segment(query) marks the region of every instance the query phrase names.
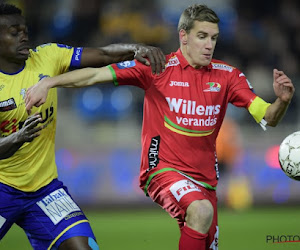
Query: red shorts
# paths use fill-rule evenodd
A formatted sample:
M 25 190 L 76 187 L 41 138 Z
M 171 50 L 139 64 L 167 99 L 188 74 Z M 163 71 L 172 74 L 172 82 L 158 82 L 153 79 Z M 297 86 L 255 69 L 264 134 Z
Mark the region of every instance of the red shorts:
M 192 181 L 186 177 L 179 173 L 174 171 L 168 171 L 156 175 L 151 181 L 148 187 L 148 193 L 152 200 L 158 204 L 171 215 L 171 217 L 175 218 L 181 229 L 185 224 L 185 217 L 187 208 L 193 201 L 206 199 L 210 201 L 213 206 L 214 210 L 214 214 L 212 224 L 209 231 L 207 241 L 209 247 L 212 244 L 217 244 L 218 238 L 217 210 L 217 200 L 216 191 L 207 189 L 200 185 Z

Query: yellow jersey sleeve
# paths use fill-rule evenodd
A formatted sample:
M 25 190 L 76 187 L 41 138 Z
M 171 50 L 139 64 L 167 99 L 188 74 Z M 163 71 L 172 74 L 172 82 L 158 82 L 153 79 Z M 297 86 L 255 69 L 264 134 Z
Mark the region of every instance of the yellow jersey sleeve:
M 43 66 L 46 68 L 51 68 L 53 75 L 49 75 L 52 76 L 67 72 L 72 65 L 72 63 L 75 64 L 72 59 L 73 59 L 74 52 L 75 48 L 65 45 L 53 43 L 47 43 L 49 44 L 44 44 L 37 47 L 33 50 L 31 51 L 29 60 L 34 57 L 34 66 L 37 65 L 41 65 L 46 62 L 49 64 Z M 79 60 L 78 65 L 79 66 L 80 65 L 80 61 Z

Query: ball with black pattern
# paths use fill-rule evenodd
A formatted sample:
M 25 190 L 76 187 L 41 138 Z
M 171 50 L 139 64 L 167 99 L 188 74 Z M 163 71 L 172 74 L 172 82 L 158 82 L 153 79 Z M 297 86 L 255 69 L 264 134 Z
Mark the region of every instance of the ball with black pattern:
M 296 180 L 300 181 L 300 131 L 298 131 L 291 134 L 284 139 L 280 145 L 278 157 L 279 157 L 279 161 L 281 168 L 287 176 L 295 180 Z

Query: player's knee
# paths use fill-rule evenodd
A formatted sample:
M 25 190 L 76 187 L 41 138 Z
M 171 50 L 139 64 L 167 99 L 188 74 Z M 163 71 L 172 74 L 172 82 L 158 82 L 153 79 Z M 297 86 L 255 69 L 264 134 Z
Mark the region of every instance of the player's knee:
M 208 200 L 196 200 L 191 203 L 187 208 L 185 220 L 186 220 L 187 226 L 201 233 L 207 233 L 212 223 L 214 211 L 213 207 L 210 201 Z

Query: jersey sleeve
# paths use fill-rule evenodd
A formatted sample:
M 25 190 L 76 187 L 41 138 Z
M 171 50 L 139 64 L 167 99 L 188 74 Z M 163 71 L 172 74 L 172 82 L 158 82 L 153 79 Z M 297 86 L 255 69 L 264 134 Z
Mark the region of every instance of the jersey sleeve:
M 38 46 L 35 50 L 35 52 L 40 53 L 42 54 L 43 60 L 47 60 L 54 65 L 57 70 L 57 74 L 65 73 L 66 72 L 71 69 L 75 69 L 80 67 L 81 57 L 83 49 L 82 47 L 72 47 L 67 45 L 54 43 L 50 43 Z
M 253 88 L 243 73 L 236 69 L 235 69 L 232 76 L 230 80 L 229 89 L 229 102 L 238 107 L 245 107 L 249 112 L 258 124 L 259 122 L 263 129 L 266 124 L 264 120 L 265 112 L 266 114 L 267 109 L 271 104 L 266 102 L 254 93 Z
M 108 66 L 112 72 L 114 84 L 117 86 L 120 85 L 131 85 L 139 87 L 145 90 L 149 88 L 151 84 L 153 79 L 153 75 L 151 71 L 151 67 L 145 65 L 135 60 L 131 61 L 126 61 L 114 64 L 112 64 Z

